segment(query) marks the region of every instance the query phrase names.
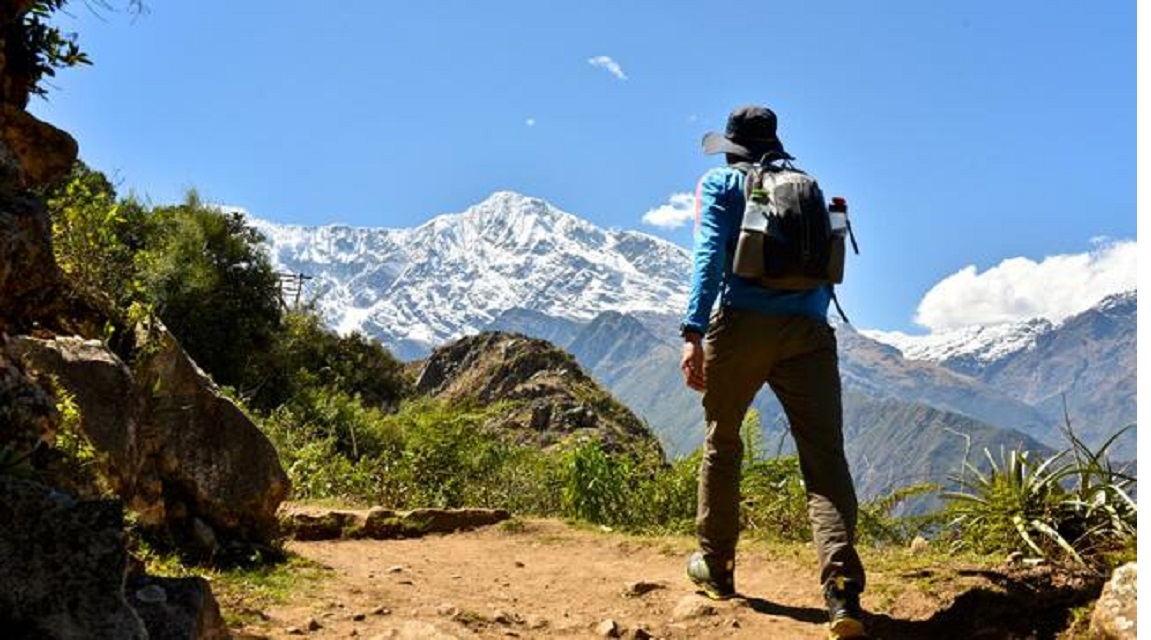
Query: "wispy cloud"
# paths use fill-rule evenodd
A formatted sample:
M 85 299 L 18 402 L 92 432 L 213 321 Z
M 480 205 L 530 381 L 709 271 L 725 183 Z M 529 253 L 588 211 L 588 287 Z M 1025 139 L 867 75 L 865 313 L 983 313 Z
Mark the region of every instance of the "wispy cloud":
M 609 56 L 602 55 L 590 58 L 586 61 L 592 66 L 605 69 L 619 80 L 624 81 L 628 79 L 619 63 Z
M 667 202 L 645 213 L 642 218 L 644 223 L 658 227 L 670 229 L 681 227 L 693 219 L 695 211 L 695 196 L 690 193 L 675 193 L 668 198 Z
M 1049 256 L 1038 262 L 1021 257 L 1007 259 L 981 273 L 971 264 L 937 283 L 924 297 L 918 306 L 915 322 L 934 331 L 941 331 L 979 324 L 993 324 L 1040 317 L 1056 322 L 1089 308 L 1108 295 L 1137 288 L 1137 243 L 1133 240 L 1117 241 L 1095 238 L 1093 249 L 1085 253 Z

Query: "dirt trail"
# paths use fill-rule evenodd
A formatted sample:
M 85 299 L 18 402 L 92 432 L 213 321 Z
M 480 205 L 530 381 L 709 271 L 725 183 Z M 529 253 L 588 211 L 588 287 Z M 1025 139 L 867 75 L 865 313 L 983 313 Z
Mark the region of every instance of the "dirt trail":
M 287 604 L 265 609 L 266 620 L 247 637 L 296 638 L 509 638 L 826 638 L 825 614 L 819 594 L 813 552 L 797 544 L 793 551 L 741 550 L 737 588 L 747 597 L 717 604 L 696 595 L 683 574 L 684 559 L 694 543 L 688 537 L 638 538 L 571 527 L 555 521 L 527 521 L 514 527 L 496 526 L 473 532 L 395 541 L 361 540 L 289 543 L 289 550 L 327 568 L 326 577 Z M 963 609 L 985 613 L 997 608 L 1018 619 L 1021 611 L 991 594 L 961 607 L 963 601 L 922 590 L 912 584 L 923 575 L 885 575 L 873 570 L 864 603 L 873 638 L 978 638 L 1047 637 L 1012 633 L 975 621 Z M 618 636 L 608 635 L 608 620 L 616 622 Z M 624 593 L 640 581 L 643 594 Z

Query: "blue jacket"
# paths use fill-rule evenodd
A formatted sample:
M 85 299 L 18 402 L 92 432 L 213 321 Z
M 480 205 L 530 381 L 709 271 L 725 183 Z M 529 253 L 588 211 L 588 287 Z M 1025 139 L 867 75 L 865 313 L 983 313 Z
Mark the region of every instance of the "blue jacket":
M 732 167 L 725 166 L 710 170 L 701 178 L 696 192 L 697 220 L 694 242 L 693 269 L 687 314 L 683 322 L 683 328 L 705 333 L 709 325 L 709 316 L 718 294 L 723 306 L 775 316 L 798 315 L 826 319 L 832 292 L 830 284 L 806 292 L 770 289 L 731 274 L 733 258 L 744 210 L 744 173 Z

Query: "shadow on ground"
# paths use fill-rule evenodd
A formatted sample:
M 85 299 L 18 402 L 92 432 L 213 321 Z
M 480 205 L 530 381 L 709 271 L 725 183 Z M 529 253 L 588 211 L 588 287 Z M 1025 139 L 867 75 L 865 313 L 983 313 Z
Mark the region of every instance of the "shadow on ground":
M 1054 639 L 1068 626 L 1072 609 L 1089 603 L 1098 597 L 1102 582 L 1091 579 L 1053 580 L 1051 575 L 1019 577 L 996 572 L 977 572 L 978 576 L 990 582 L 989 586 L 972 588 L 958 595 L 950 605 L 924 620 L 903 620 L 884 614 L 865 614 L 865 621 L 872 640 L 921 640 L 927 638 L 942 640 L 967 640 Z M 789 606 L 754 597 L 747 597 L 751 610 L 765 615 L 786 617 L 806 623 L 823 624 L 827 619 L 826 611 L 818 608 Z

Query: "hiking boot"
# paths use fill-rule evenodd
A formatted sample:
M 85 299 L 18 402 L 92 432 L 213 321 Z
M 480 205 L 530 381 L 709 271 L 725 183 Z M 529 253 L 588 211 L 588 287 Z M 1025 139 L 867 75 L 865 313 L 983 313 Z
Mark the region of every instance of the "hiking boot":
M 689 557 L 686 570 L 687 576 L 695 585 L 701 589 L 706 596 L 714 600 L 724 600 L 732 598 L 736 595 L 734 587 L 734 561 L 728 561 L 726 570 L 713 570 L 706 561 L 702 553 L 696 552 Z
M 867 637 L 863 621 L 863 617 L 859 599 L 860 589 L 856 583 L 847 581 L 842 577 L 837 577 L 824 586 L 824 597 L 829 611 L 829 639 L 834 640 L 862 639 Z

